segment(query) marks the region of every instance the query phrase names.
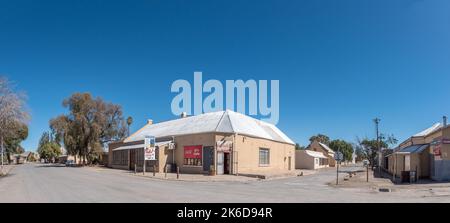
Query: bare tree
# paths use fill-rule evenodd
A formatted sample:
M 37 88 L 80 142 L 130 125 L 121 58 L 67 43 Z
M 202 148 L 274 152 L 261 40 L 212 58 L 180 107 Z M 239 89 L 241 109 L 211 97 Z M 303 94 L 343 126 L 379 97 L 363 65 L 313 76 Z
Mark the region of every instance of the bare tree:
M 16 132 L 15 130 L 25 123 L 29 120 L 29 115 L 25 108 L 25 101 L 26 97 L 24 93 L 18 92 L 15 91 L 15 87 L 6 77 L 0 76 L 0 136 L 1 158 L 1 167 L 3 172 L 4 157 L 3 159 L 4 149 L 4 140 L 9 137 L 13 137 Z

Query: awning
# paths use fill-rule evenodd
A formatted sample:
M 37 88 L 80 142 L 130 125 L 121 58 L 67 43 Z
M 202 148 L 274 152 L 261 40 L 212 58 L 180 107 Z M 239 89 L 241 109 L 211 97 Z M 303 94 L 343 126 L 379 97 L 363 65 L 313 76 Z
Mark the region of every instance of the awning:
M 422 144 L 418 145 L 413 145 L 402 149 L 394 153 L 397 154 L 405 154 L 420 153 L 424 151 L 425 149 L 429 148 L 429 144 Z
M 145 146 L 145 144 L 137 144 L 139 145 L 123 146 L 112 150 L 115 151 L 129 150 L 136 149 L 143 149 Z M 173 141 L 164 141 L 162 142 L 158 142 L 155 144 L 157 147 L 167 145 Z

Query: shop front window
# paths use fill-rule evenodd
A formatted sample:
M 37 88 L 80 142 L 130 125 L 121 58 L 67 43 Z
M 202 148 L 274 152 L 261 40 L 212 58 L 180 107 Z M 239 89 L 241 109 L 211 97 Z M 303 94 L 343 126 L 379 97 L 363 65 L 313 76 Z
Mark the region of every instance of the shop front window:
M 203 146 L 199 145 L 197 146 L 185 146 L 184 149 L 184 165 L 187 166 L 202 166 L 202 152 Z

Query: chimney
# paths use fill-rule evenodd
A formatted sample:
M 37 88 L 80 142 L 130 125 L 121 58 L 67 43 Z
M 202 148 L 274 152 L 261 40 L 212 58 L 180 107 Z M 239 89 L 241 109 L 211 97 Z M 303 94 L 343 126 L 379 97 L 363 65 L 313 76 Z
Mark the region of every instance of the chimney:
M 147 122 L 148 125 L 152 125 L 153 124 L 153 120 L 152 119 L 148 119 Z
M 443 116 L 443 127 L 446 127 L 447 125 L 447 116 Z
M 187 113 L 186 112 L 182 112 L 180 117 L 182 118 L 186 118 L 187 117 Z

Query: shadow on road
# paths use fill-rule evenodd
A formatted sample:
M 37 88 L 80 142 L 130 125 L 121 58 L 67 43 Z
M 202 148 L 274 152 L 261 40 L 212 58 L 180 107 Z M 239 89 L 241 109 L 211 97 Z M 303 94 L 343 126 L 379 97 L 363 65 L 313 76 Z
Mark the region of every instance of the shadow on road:
M 34 166 L 37 168 L 55 168 L 66 167 L 65 165 L 61 164 L 50 164 L 46 165 L 40 165 Z

